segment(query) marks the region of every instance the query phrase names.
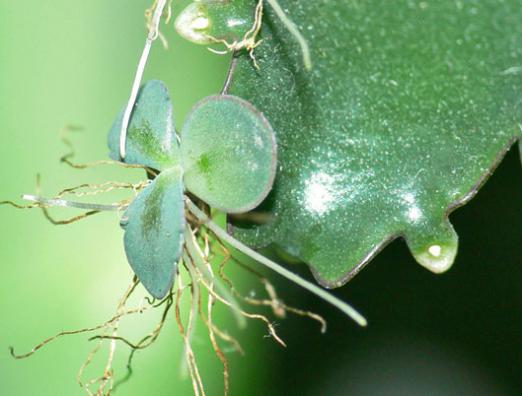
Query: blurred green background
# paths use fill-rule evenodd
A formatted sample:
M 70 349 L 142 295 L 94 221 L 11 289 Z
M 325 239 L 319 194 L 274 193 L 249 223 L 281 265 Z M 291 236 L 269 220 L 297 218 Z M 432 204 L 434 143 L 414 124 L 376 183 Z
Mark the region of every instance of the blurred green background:
M 450 217 L 461 237 L 460 253 L 453 269 L 438 277 L 416 265 L 402 242 L 393 243 L 348 285 L 335 292 L 360 309 L 370 321 L 369 329 L 360 329 L 328 305 L 271 274 L 287 302 L 324 314 L 329 322 L 329 332 L 321 336 L 315 323 L 298 317 L 277 322 L 277 328 L 288 344 L 286 351 L 275 344 L 261 324 L 252 323 L 242 332 L 225 312 L 220 315 L 221 323 L 242 342 L 246 356 L 230 355 L 231 395 L 522 395 L 522 281 L 521 249 L 522 191 L 520 160 L 512 149 L 489 182 L 472 202 Z M 36 173 L 41 173 L 43 194 L 52 195 L 63 187 L 114 180 L 137 181 L 144 176 L 139 172 L 103 167 L 83 171 L 70 169 L 57 161 L 66 150 L 58 135 L 64 124 L 81 125 L 85 131 L 71 135 L 81 162 L 106 158 L 105 136 L 114 116 L 126 100 L 145 35 L 143 12 L 149 1 L 91 1 L 15 2 L 0 0 L 0 182 L 0 199 L 17 200 L 20 194 L 34 192 Z M 117 214 L 102 214 L 65 227 L 48 224 L 39 211 L 19 211 L 3 205 L 0 209 L 0 395 L 84 395 L 75 382 L 76 372 L 92 346 L 85 335 L 63 338 L 39 351 L 29 359 L 16 361 L 7 352 L 11 344 L 21 353 L 55 332 L 94 325 L 109 318 L 132 275 L 124 256 Z M 153 49 L 145 78 L 161 78 L 170 88 L 178 126 L 189 108 L 200 98 L 219 91 L 229 60 L 178 39 L 171 25 L 162 29 L 171 46 L 167 52 L 157 42 Z M 191 395 L 191 382 L 180 377 L 181 341 L 172 317 L 156 344 L 135 356 L 135 375 L 115 395 Z M 208 395 L 222 395 L 222 367 L 208 345 L 206 333 L 201 325 L 194 343 Z M 122 322 L 123 333 L 136 338 L 149 332 L 156 324 L 158 314 L 144 315 Z M 118 345 L 115 375 L 122 375 L 129 348 Z M 236 275 L 243 291 L 257 287 L 252 278 Z M 72 214 L 66 209 L 52 212 L 59 218 Z M 88 374 L 100 374 L 101 361 Z M 309 278 L 307 268 L 293 267 Z M 176 2 L 176 13 L 187 2 Z

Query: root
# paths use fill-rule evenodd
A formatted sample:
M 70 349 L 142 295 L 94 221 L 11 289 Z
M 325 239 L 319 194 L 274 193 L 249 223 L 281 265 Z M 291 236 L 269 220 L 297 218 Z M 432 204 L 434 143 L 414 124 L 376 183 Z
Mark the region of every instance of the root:
M 150 183 L 147 181 L 143 181 L 135 184 L 131 183 L 119 182 L 114 182 L 110 181 L 105 183 L 97 184 L 81 184 L 81 185 L 64 189 L 52 198 L 59 199 L 67 195 L 73 195 L 77 197 L 92 196 L 96 195 L 110 192 L 116 190 L 120 190 L 131 189 L 136 194 Z M 86 191 L 81 191 L 85 189 L 89 189 Z
M 208 37 L 214 44 L 223 44 L 227 50 L 221 51 L 210 48 L 207 49 L 216 54 L 223 55 L 231 52 L 233 53 L 245 49 L 248 53 L 253 62 L 255 68 L 259 70 L 259 66 L 254 55 L 254 49 L 262 42 L 257 40 L 257 36 L 262 26 L 263 8 L 263 0 L 258 0 L 255 10 L 254 18 L 254 22 L 251 28 L 246 32 L 241 40 L 230 43 L 223 39 L 218 39 L 209 35 Z
M 180 306 L 180 300 L 183 288 L 180 280 L 178 283 L 178 289 L 175 306 L 175 316 L 180 334 L 183 339 L 185 348 L 185 354 L 193 387 L 194 395 L 197 396 L 204 396 L 205 394 L 200 374 L 196 363 L 195 356 L 192 349 L 190 340 L 184 327 L 181 319 Z M 193 318 L 191 309 L 189 317 L 187 328 L 190 329 Z M 192 296 L 192 303 L 194 304 L 193 293 Z
M 45 218 L 52 224 L 55 225 L 67 225 L 84 219 L 88 217 L 102 212 L 94 210 L 92 211 L 88 211 L 76 216 L 75 216 L 65 219 L 58 220 L 54 218 L 50 215 L 48 210 L 44 207 L 41 208 Z
M 117 321 L 123 316 L 131 314 L 138 312 L 141 312 L 141 310 L 132 309 L 124 312 L 117 312 L 115 316 L 103 323 L 93 327 L 81 329 L 80 330 L 64 331 L 57 334 L 46 339 L 40 343 L 35 346 L 32 350 L 26 353 L 22 354 L 16 354 L 13 347 L 9 347 L 12 356 L 16 359 L 23 359 L 28 357 L 32 355 L 37 351 L 49 343 L 61 337 L 68 335 L 80 334 L 85 333 L 92 332 L 110 326 Z M 123 304 L 126 302 L 134 290 L 134 289 L 138 283 L 136 279 L 134 279 L 122 298 Z M 121 302 L 117 305 L 120 306 Z
M 69 133 L 82 131 L 84 129 L 78 126 L 66 125 L 60 130 L 60 138 L 62 143 L 70 150 L 60 158 L 60 162 L 64 163 L 69 166 L 75 169 L 85 169 L 97 167 L 103 165 L 113 165 L 125 168 L 136 169 L 144 169 L 148 173 L 157 176 L 157 172 L 150 168 L 139 164 L 127 164 L 123 162 L 111 160 L 102 160 L 85 163 L 76 163 L 72 161 L 76 154 L 74 147 L 71 141 L 68 137 Z
M 286 318 L 286 311 L 299 316 L 307 317 L 316 321 L 319 323 L 321 333 L 326 333 L 327 326 L 327 322 L 321 315 L 308 311 L 299 309 L 285 304 L 277 295 L 276 289 L 270 281 L 265 277 L 239 260 L 234 258 L 234 262 L 248 272 L 255 276 L 264 287 L 270 299 L 258 299 L 251 297 L 244 296 L 235 289 L 230 279 L 224 273 L 225 264 L 231 259 L 231 254 L 220 239 L 216 237 L 215 240 L 222 251 L 224 257 L 218 267 L 218 274 L 229 287 L 232 293 L 247 303 L 256 306 L 269 306 L 276 317 L 282 318 Z
M 259 314 L 255 314 L 249 313 L 231 303 L 226 299 L 214 291 L 213 287 L 210 286 L 204 278 L 203 274 L 200 272 L 200 268 L 196 266 L 194 269 L 200 274 L 201 278 L 200 282 L 205 286 L 210 295 L 234 311 L 247 318 L 252 319 L 259 320 L 265 323 L 268 329 L 269 333 L 281 346 L 286 347 L 286 345 L 282 339 L 278 336 L 274 326 L 264 315 Z
M 247 31 L 241 40 L 230 43 L 223 39 L 218 39 L 209 35 L 208 37 L 211 41 L 217 44 L 223 44 L 227 48 L 223 51 L 216 50 L 209 48 L 211 52 L 222 55 L 244 49 L 247 51 L 256 69 L 260 69 L 254 54 L 255 48 L 261 44 L 262 40 L 257 40 L 257 36 L 261 30 L 263 14 L 263 0 L 258 0 L 255 10 L 254 19 L 254 23 L 251 28 Z M 277 0 L 266 0 L 272 8 L 281 22 L 288 31 L 296 40 L 300 47 L 302 55 L 304 67 L 308 71 L 312 69 L 312 64 L 310 50 L 307 42 L 295 24 L 285 13 L 279 4 Z

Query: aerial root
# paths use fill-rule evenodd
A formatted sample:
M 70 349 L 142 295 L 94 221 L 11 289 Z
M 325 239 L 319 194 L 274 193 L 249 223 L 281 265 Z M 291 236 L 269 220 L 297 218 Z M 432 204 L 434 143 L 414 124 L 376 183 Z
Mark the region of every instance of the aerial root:
M 64 189 L 52 198 L 58 199 L 63 197 L 67 195 L 73 195 L 77 197 L 90 196 L 94 196 L 100 194 L 107 193 L 116 190 L 122 190 L 129 189 L 136 193 L 138 193 L 142 189 L 150 183 L 148 181 L 144 181 L 137 183 L 131 183 L 110 181 L 98 184 L 87 184 L 87 183 L 72 187 Z M 85 189 L 88 191 L 81 191 Z
M 252 319 L 259 320 L 265 323 L 270 334 L 281 346 L 286 347 L 285 342 L 280 338 L 275 330 L 274 324 L 269 321 L 266 316 L 259 314 L 255 314 L 249 313 L 238 307 L 233 305 L 227 300 L 214 291 L 212 287 L 202 278 L 201 282 L 205 287 L 209 293 L 211 295 L 217 300 L 247 318 Z M 196 268 L 197 272 L 199 270 Z
M 142 312 L 143 308 L 137 309 L 131 309 L 124 312 L 120 312 L 115 315 L 111 318 L 105 322 L 96 326 L 77 330 L 67 331 L 63 331 L 44 340 L 40 343 L 36 345 L 33 349 L 26 353 L 22 354 L 16 354 L 13 347 L 9 347 L 10 352 L 12 356 L 16 359 L 23 359 L 28 357 L 32 355 L 37 351 L 49 343 L 57 339 L 67 335 L 72 335 L 92 332 L 100 329 L 105 328 L 111 325 L 122 317 L 133 313 Z M 138 282 L 133 280 L 134 287 L 125 293 L 124 297 L 126 301 L 134 289 L 136 283 Z
M 224 354 L 217 343 L 213 329 L 212 324 L 212 311 L 214 303 L 214 296 L 211 294 L 209 294 L 207 304 L 207 314 L 208 322 L 209 336 L 213 349 L 216 355 L 221 362 L 223 366 L 224 395 L 227 396 L 229 389 L 229 365 L 227 360 Z M 208 260 L 205 260 L 208 270 L 213 277 L 212 269 Z M 205 252 L 207 255 L 209 251 L 208 244 L 208 240 L 209 239 L 205 238 Z M 212 291 L 214 291 L 214 282 L 212 281 L 209 286 Z
M 12 201 L 7 200 L 5 201 L 0 201 L 0 205 L 9 205 L 18 209 L 32 209 L 37 208 L 40 206 L 37 204 L 21 205 L 16 203 Z
M 216 333 L 221 338 L 227 341 L 232 341 L 233 346 L 238 347 L 240 351 L 242 351 L 239 343 L 232 338 L 227 336 L 223 337 L 224 333 L 219 330 L 212 322 L 212 311 L 214 304 L 213 295 L 209 294 L 207 302 L 207 317 L 204 315 L 201 304 L 201 294 L 198 290 L 198 311 L 208 330 L 210 341 L 215 354 L 221 362 L 223 366 L 224 394 L 226 396 L 229 390 L 229 368 L 228 361 L 218 344 L 216 338 Z M 192 281 L 192 285 L 197 285 L 198 289 L 203 276 L 197 269 L 197 267 L 189 253 L 186 252 L 184 256 L 184 264 L 188 271 Z M 214 285 L 212 270 L 207 260 L 203 260 L 207 263 L 207 269 L 211 275 L 210 286 L 213 290 Z M 209 245 L 205 242 L 204 254 L 203 258 L 208 258 Z
M 255 68 L 260 69 L 254 54 L 255 48 L 260 45 L 263 40 L 257 40 L 257 36 L 261 30 L 263 14 L 263 4 L 264 0 L 258 0 L 255 10 L 253 26 L 248 30 L 240 41 L 228 42 L 226 40 L 208 36 L 209 39 L 216 44 L 223 44 L 226 49 L 222 51 L 208 48 L 211 52 L 222 55 L 244 49 L 248 52 Z M 279 4 L 277 0 L 266 0 L 272 8 L 281 22 L 288 31 L 296 40 L 300 47 L 302 55 L 304 67 L 308 71 L 312 69 L 312 64 L 310 50 L 307 42 L 295 24 L 285 13 Z
M 50 215 L 49 211 L 45 207 L 41 207 L 43 213 L 45 218 L 52 224 L 55 225 L 67 225 L 84 219 L 88 217 L 102 212 L 95 210 L 85 212 L 79 215 L 75 216 L 65 219 L 56 219 Z
M 184 342 L 186 360 L 188 365 L 189 372 L 191 379 L 195 396 L 204 396 L 205 392 L 199 371 L 192 348 L 190 338 L 184 328 L 181 318 L 180 305 L 180 301 L 183 289 L 184 289 L 181 283 L 181 279 L 178 280 L 178 291 L 176 296 L 175 309 L 175 317 L 179 332 Z M 193 315 L 193 311 L 191 308 L 189 315 L 187 329 L 190 329 L 192 325 Z M 194 299 L 193 288 L 192 290 L 191 296 L 193 305 L 194 303 Z
M 157 172 L 147 166 L 136 164 L 128 164 L 120 161 L 110 160 L 101 160 L 84 163 L 76 163 L 71 160 L 76 156 L 76 152 L 72 143 L 68 136 L 70 132 L 82 131 L 84 129 L 78 126 L 66 125 L 60 130 L 60 136 L 62 143 L 70 150 L 60 158 L 60 162 L 61 162 L 75 169 L 85 169 L 92 168 L 104 165 L 111 165 L 133 169 L 143 169 L 152 175 L 157 176 Z
M 254 22 L 251 28 L 246 32 L 241 40 L 230 43 L 224 39 L 218 39 L 209 35 L 208 37 L 214 44 L 223 44 L 226 49 L 222 51 L 211 48 L 208 48 L 209 51 L 219 55 L 224 55 L 231 52 L 235 52 L 244 49 L 247 51 L 256 69 L 259 69 L 259 66 L 254 55 L 254 49 L 260 44 L 262 40 L 257 40 L 257 36 L 262 26 L 263 8 L 263 0 L 258 0 L 255 10 L 254 18 Z
M 172 290 L 166 298 L 159 302 L 152 304 L 141 304 L 137 307 L 133 308 L 125 308 L 126 304 L 133 293 L 138 283 L 135 277 L 118 303 L 115 315 L 105 322 L 96 326 L 72 331 L 63 331 L 55 335 L 44 340 L 27 353 L 21 354 L 17 354 L 12 346 L 9 349 L 12 356 L 17 359 L 23 359 L 32 355 L 44 346 L 61 337 L 68 335 L 87 333 L 102 330 L 101 334 L 91 337 L 90 340 L 97 340 L 96 344 L 86 357 L 79 370 L 77 376 L 77 383 L 90 395 L 109 395 L 115 389 L 114 379 L 114 375 L 112 367 L 116 349 L 117 341 L 122 341 L 129 345 L 132 349 L 128 364 L 129 371 L 132 372 L 131 366 L 132 358 L 136 350 L 142 349 L 146 348 L 154 343 L 158 337 L 166 321 L 167 315 L 174 302 L 174 299 Z M 138 313 L 142 313 L 147 310 L 159 307 L 164 304 L 164 309 L 160 321 L 155 327 L 151 333 L 144 337 L 138 343 L 133 343 L 118 335 L 118 329 L 120 320 L 126 316 Z M 109 349 L 102 375 L 96 378 L 85 381 L 82 380 L 83 374 L 103 345 L 106 340 L 109 340 Z M 95 389 L 90 388 L 95 385 L 97 385 Z M 127 374 L 126 379 L 131 376 Z
M 222 252 L 224 257 L 221 261 L 218 267 L 218 274 L 223 281 L 228 285 L 232 293 L 245 302 L 252 305 L 263 306 L 269 306 L 276 317 L 282 318 L 286 318 L 286 311 L 299 316 L 307 317 L 316 321 L 319 323 L 321 333 L 325 334 L 327 327 L 327 321 L 320 315 L 311 311 L 303 310 L 287 305 L 278 297 L 275 286 L 265 277 L 261 274 L 237 259 L 234 259 L 234 262 L 251 274 L 255 276 L 264 287 L 269 299 L 257 299 L 252 297 L 244 296 L 235 289 L 230 279 L 225 275 L 224 270 L 226 264 L 231 258 L 231 254 L 220 239 L 216 235 L 215 240 Z

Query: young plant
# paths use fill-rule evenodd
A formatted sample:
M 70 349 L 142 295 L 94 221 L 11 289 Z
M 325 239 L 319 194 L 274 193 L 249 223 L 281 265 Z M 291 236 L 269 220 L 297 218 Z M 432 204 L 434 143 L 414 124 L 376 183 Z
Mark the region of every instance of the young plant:
M 262 114 L 245 101 L 237 97 L 225 95 L 207 97 L 195 105 L 186 119 L 178 138 L 174 130 L 171 104 L 166 87 L 159 81 L 150 81 L 142 87 L 134 107 L 127 134 L 125 163 L 142 165 L 160 172 L 148 186 L 144 188 L 130 204 L 123 215 L 121 224 L 125 231 L 124 242 L 128 261 L 142 284 L 155 298 L 162 299 L 171 288 L 184 243 L 185 215 L 184 194 L 186 189 L 212 207 L 227 213 L 241 213 L 255 208 L 266 196 L 270 190 L 275 176 L 276 160 L 276 143 L 272 129 Z M 121 114 L 115 122 L 109 134 L 110 157 L 116 160 L 120 158 L 119 141 L 122 119 Z

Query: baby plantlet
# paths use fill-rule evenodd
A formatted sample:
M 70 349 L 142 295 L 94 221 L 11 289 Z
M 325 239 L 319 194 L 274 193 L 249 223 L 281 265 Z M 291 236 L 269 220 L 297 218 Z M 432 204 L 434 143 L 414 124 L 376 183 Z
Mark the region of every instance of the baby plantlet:
M 188 40 L 198 44 L 208 45 L 215 44 L 222 44 L 226 47 L 226 51 L 218 51 L 211 49 L 215 53 L 221 54 L 238 51 L 245 49 L 258 69 L 256 59 L 253 54 L 254 50 L 261 42 L 257 37 L 261 29 L 264 11 L 264 0 L 258 0 L 254 10 L 251 1 L 245 0 L 236 0 L 232 1 L 222 0 L 201 0 L 190 4 L 178 17 L 175 22 L 175 28 L 180 35 Z M 307 70 L 311 69 L 312 65 L 308 43 L 292 20 L 286 14 L 276 0 L 266 0 L 289 33 L 294 37 L 301 47 L 304 66 Z
M 179 145 L 173 126 L 172 108 L 166 88 L 160 81 L 150 81 L 141 88 L 130 120 L 126 146 L 126 163 L 143 165 L 160 171 L 159 175 L 132 201 L 122 217 L 121 225 L 125 230 L 125 249 L 130 265 L 146 289 L 156 298 L 163 298 L 171 287 L 177 263 L 182 253 L 185 212 L 183 202 L 183 193 L 185 188 L 213 207 L 231 213 L 248 211 L 257 206 L 269 192 L 275 176 L 276 146 L 273 131 L 263 115 L 246 102 L 234 96 L 212 96 L 195 105 L 182 127 Z M 109 134 L 110 158 L 118 158 L 118 139 L 121 128 L 121 116 L 118 116 Z

